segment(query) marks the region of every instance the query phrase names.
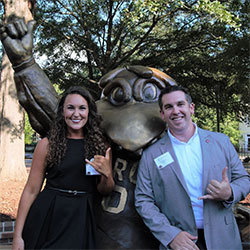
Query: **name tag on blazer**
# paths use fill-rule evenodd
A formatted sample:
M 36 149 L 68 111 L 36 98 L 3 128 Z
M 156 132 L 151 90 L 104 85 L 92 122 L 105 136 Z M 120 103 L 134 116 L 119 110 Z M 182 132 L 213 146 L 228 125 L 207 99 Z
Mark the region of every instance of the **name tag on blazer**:
M 154 161 L 158 168 L 160 169 L 165 167 L 173 162 L 174 162 L 174 161 L 170 153 L 168 152 L 165 153 L 154 159 Z

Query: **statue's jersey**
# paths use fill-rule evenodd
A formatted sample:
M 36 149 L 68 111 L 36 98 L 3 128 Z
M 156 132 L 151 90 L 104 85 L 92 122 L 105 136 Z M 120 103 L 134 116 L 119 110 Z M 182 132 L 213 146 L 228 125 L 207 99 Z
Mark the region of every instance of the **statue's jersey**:
M 134 192 L 136 181 L 137 170 L 140 157 L 139 157 L 134 154 L 124 150 L 118 151 L 113 150 L 113 174 L 116 186 L 110 195 L 102 198 L 101 205 L 97 207 L 96 215 L 97 223 L 97 247 L 101 249 L 142 249 L 158 249 L 159 245 L 158 241 L 153 236 L 143 222 L 141 218 L 135 209 L 134 202 Z

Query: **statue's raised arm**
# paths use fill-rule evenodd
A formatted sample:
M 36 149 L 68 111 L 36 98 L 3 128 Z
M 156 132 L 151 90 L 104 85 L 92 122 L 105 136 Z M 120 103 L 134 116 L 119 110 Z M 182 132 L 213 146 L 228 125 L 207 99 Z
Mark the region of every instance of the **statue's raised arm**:
M 15 72 L 14 77 L 19 101 L 28 113 L 30 122 L 32 126 L 41 136 L 45 136 L 49 128 L 50 123 L 54 116 L 57 103 L 57 94 L 51 83 L 46 75 L 35 61 L 33 57 L 33 29 L 35 21 L 31 20 L 26 24 L 23 18 L 15 18 L 6 24 L 0 23 L 0 35 L 3 46 Z

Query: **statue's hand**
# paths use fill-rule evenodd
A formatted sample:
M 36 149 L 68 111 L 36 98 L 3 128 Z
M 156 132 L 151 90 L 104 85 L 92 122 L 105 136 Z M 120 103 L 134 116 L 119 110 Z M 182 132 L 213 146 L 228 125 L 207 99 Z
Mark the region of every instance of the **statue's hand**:
M 14 68 L 33 59 L 32 53 L 33 45 L 33 29 L 35 22 L 33 19 L 26 24 L 23 18 L 17 18 L 10 22 L 5 25 L 0 21 L 0 36 L 2 43 L 10 61 Z

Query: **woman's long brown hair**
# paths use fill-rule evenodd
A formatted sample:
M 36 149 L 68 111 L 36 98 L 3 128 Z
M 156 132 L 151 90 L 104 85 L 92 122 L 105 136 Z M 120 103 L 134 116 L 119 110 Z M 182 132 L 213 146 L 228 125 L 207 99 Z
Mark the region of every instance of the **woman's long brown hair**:
M 49 141 L 49 147 L 47 157 L 47 166 L 55 166 L 59 165 L 64 156 L 66 151 L 67 131 L 67 126 L 64 119 L 63 112 L 63 108 L 66 97 L 71 94 L 76 94 L 80 95 L 87 101 L 89 109 L 88 120 L 83 129 L 84 139 L 85 141 L 84 146 L 85 158 L 91 159 L 95 154 L 105 155 L 106 146 L 105 142 L 105 138 L 102 131 L 100 126 L 101 120 L 101 116 L 97 112 L 97 108 L 94 100 L 90 94 L 85 88 L 78 86 L 74 86 L 65 91 L 59 102 L 57 110 L 55 119 L 51 126 L 48 137 Z

